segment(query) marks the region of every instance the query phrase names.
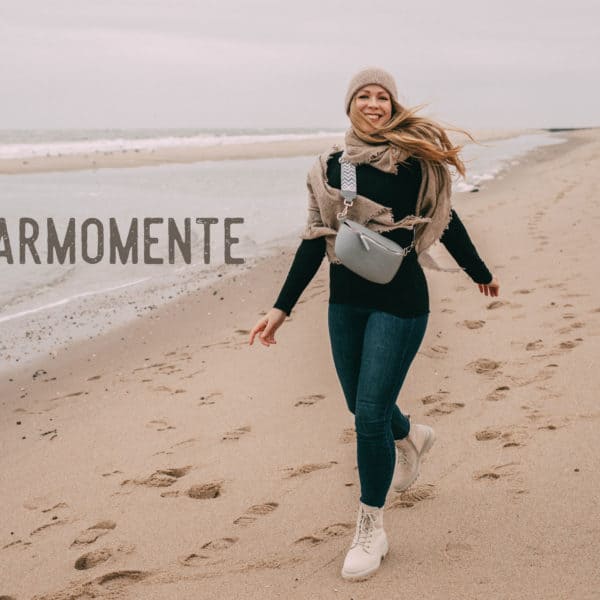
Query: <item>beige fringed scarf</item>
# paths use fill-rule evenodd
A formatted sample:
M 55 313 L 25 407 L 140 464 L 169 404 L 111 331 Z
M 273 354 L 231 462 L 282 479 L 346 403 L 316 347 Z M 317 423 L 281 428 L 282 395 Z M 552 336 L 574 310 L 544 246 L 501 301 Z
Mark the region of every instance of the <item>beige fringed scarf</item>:
M 415 229 L 415 248 L 421 265 L 432 269 L 448 271 L 460 271 L 460 268 L 445 268 L 440 266 L 427 250 L 438 240 L 448 226 L 451 215 L 451 179 L 448 169 L 443 165 L 420 159 L 422 179 L 416 205 L 416 215 L 410 215 L 395 223 L 391 209 L 358 194 L 347 214 L 348 218 L 380 233 L 400 228 Z M 327 162 L 333 153 L 341 149 L 336 145 L 330 150 L 320 155 L 308 174 L 307 183 L 309 198 L 307 226 L 301 237 L 305 240 L 325 236 L 327 255 L 330 262 L 341 264 L 334 251 L 335 238 L 339 225 L 337 214 L 344 208 L 340 190 L 329 185 L 326 178 Z M 352 128 L 345 135 L 345 157 L 354 164 L 370 164 L 381 171 L 397 174 L 397 164 L 409 157 L 406 152 L 389 144 L 374 145 L 366 143 L 356 136 Z

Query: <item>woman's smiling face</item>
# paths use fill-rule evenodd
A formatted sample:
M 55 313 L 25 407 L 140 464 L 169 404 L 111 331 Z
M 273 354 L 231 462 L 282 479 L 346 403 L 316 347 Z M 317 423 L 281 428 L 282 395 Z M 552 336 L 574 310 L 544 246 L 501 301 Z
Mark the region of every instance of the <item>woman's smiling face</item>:
M 358 90 L 355 97 L 356 106 L 358 109 L 373 126 L 373 128 L 378 128 L 383 126 L 391 119 L 392 113 L 392 104 L 390 96 L 386 89 L 379 85 L 375 84 L 370 84 Z

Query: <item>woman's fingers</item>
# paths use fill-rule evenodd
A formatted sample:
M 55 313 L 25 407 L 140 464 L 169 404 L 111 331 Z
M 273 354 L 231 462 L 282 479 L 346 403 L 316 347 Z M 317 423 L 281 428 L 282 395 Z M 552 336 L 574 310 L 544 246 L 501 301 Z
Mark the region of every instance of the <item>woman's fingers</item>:
M 250 333 L 249 341 L 249 345 L 252 345 L 257 334 L 258 336 L 258 340 L 265 346 L 269 346 L 277 343 L 275 339 L 274 335 L 277 330 L 284 321 L 287 316 L 285 312 L 279 309 L 273 308 L 264 317 L 259 320 Z
M 259 340 L 263 345 L 268 347 L 269 345 L 278 343 L 274 338 L 273 323 L 271 323 L 267 317 L 258 322 L 250 332 L 249 345 L 253 345 L 254 340 L 257 334 Z
M 276 343 L 274 336 L 274 324 L 269 321 L 266 327 L 260 337 L 264 345 L 268 345 Z
M 498 296 L 499 292 L 499 284 L 496 278 L 494 276 L 492 280 L 489 284 L 478 284 L 479 291 L 487 296 L 491 296 L 494 297 Z
M 249 345 L 252 345 L 255 337 L 258 332 L 263 330 L 265 327 L 267 323 L 267 321 L 263 319 L 263 320 L 259 321 L 250 332 Z

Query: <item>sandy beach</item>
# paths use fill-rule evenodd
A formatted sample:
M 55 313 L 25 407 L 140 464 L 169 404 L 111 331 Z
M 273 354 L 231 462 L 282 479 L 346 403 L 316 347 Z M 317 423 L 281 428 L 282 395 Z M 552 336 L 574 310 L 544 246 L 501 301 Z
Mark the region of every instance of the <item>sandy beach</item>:
M 348 583 L 339 577 L 342 562 L 353 535 L 359 491 L 352 415 L 347 410 L 332 364 L 327 333 L 328 272 L 326 260 L 270 348 L 248 345 L 248 333 L 260 315 L 272 306 L 291 262 L 294 248 L 258 261 L 256 267 L 174 301 L 132 323 L 4 376 L 0 381 L 0 441 L 2 526 L 0 530 L 0 599 L 68 600 L 95 598 L 136 600 L 261 599 L 497 599 L 590 600 L 600 598 L 599 411 L 595 388 L 600 347 L 600 303 L 598 296 L 600 128 L 561 133 L 569 141 L 535 150 L 509 171 L 483 186 L 479 193 L 461 195 L 459 213 L 480 254 L 501 283 L 499 299 L 485 298 L 466 275 L 427 271 L 431 312 L 426 336 L 397 402 L 413 421 L 434 426 L 438 438 L 415 485 L 401 494 L 389 491 L 384 519 L 391 549 L 377 574 L 366 582 Z M 14 166 L 15 172 L 62 168 L 60 164 Z M 309 142 L 325 148 L 329 139 Z M 289 156 L 279 147 L 273 155 Z

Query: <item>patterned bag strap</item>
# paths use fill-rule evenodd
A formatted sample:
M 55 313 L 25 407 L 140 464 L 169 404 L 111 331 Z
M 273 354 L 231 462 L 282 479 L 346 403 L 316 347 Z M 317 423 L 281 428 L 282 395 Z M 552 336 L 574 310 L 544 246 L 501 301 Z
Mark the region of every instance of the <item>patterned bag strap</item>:
M 347 214 L 348 208 L 352 206 L 357 194 L 357 181 L 356 166 L 345 159 L 343 153 L 338 160 L 341 166 L 341 191 L 343 198 L 344 210 L 337 214 L 337 218 L 341 220 L 345 219 Z M 403 250 L 406 256 L 415 246 L 416 238 L 415 228 L 413 225 L 412 232 L 413 234 L 411 244 Z
M 357 195 L 357 185 L 356 166 L 344 159 L 344 154 L 342 154 L 339 160 L 341 167 L 341 191 L 343 198 L 344 210 L 336 215 L 339 220 L 343 220 L 347 214 L 348 208 L 352 206 L 353 202 Z

